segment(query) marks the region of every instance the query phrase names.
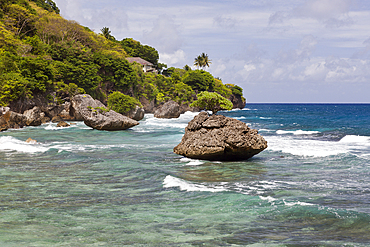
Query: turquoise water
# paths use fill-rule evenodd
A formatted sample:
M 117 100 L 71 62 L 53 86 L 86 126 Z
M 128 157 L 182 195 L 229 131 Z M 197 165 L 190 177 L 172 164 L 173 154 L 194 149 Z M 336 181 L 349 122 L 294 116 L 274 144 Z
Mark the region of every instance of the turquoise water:
M 110 132 L 92 130 L 81 122 L 68 128 L 56 128 L 56 124 L 48 124 L 0 133 L 0 246 L 370 246 L 370 105 L 297 105 L 253 104 L 241 110 L 220 113 L 240 120 L 259 130 L 268 142 L 269 148 L 248 161 L 238 162 L 212 162 L 188 159 L 174 154 L 171 149 L 180 142 L 186 125 L 197 113 L 185 113 L 178 119 L 157 119 L 148 113 L 140 125 L 126 131 Z M 37 140 L 39 144 L 28 144 L 24 141 L 30 137 Z

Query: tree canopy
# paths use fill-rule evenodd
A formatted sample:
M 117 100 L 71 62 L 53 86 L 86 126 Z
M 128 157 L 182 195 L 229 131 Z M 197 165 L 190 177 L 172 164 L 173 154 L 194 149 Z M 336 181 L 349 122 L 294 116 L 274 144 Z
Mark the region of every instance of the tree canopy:
M 223 97 L 219 94 L 215 92 L 209 92 L 205 91 L 200 93 L 197 96 L 197 100 L 190 104 L 191 107 L 198 107 L 204 110 L 207 110 L 212 111 L 212 114 L 216 114 L 218 111 L 223 110 L 230 110 L 234 107 L 231 101 Z
M 202 91 L 208 91 L 206 90 L 212 91 L 214 87 L 215 83 L 213 76 L 208 72 L 201 70 L 195 70 L 193 71 L 188 71 L 183 80 L 184 83 L 192 87 L 193 90 Z
M 211 63 L 211 61 L 208 56 L 207 54 L 203 53 L 202 54 L 195 58 L 194 65 L 198 67 L 198 68 L 202 68 L 209 67 Z

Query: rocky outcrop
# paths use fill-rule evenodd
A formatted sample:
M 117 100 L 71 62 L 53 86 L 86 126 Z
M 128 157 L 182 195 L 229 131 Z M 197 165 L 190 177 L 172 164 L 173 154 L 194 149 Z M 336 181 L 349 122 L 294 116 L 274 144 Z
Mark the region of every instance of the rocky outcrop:
M 11 111 L 10 110 L 8 107 L 3 107 L 0 112 L 1 112 L 0 119 L 0 131 L 4 131 L 11 128 L 17 129 L 21 128 L 27 124 L 25 124 L 26 118 L 23 114 L 22 114 Z
M 51 120 L 52 123 L 57 123 L 63 120 L 60 116 L 54 116 Z
M 171 100 L 164 104 L 157 110 L 155 111 L 154 116 L 154 117 L 159 118 L 178 118 L 180 115 L 180 107 L 178 103 Z
M 67 123 L 63 121 L 62 121 L 58 122 L 58 123 L 56 127 L 67 127 L 71 126 Z
M 233 109 L 240 108 L 238 109 L 243 109 L 245 107 L 246 103 L 245 98 L 244 100 L 241 96 L 232 94 L 229 99 L 233 104 Z
M 145 110 L 144 109 L 139 107 L 140 106 L 136 106 L 133 110 L 130 111 L 126 114 L 124 115 L 126 116 L 137 121 L 139 121 L 143 119 L 145 114 Z
M 142 96 L 139 100 L 143 106 L 143 108 L 146 114 L 147 113 L 154 113 L 154 112 L 156 108 L 155 100 L 153 100 L 149 101 L 146 97 Z
M 42 124 L 42 119 L 45 115 L 40 109 L 40 108 L 36 106 L 29 110 L 26 110 L 23 114 L 23 115 L 25 118 L 25 125 L 30 126 L 38 126 Z
M 26 141 L 26 143 L 35 144 L 37 143 L 37 141 L 31 138 L 28 138 Z
M 182 139 L 181 143 L 174 148 L 175 153 L 186 157 L 198 159 L 211 160 L 231 161 L 232 160 L 246 160 L 259 153 L 267 148 L 267 143 L 261 135 L 259 135 L 257 130 L 251 129 L 244 123 L 238 120 L 219 115 L 215 115 L 209 116 L 206 112 L 202 112 L 189 122 L 189 123 L 185 130 L 185 134 Z
M 71 121 L 76 120 L 76 115 L 75 117 L 71 110 L 71 103 L 69 102 L 65 102 L 63 105 L 63 109 L 58 115 L 62 120 L 66 120 Z M 81 118 L 80 121 L 82 120 Z
M 81 94 L 73 97 L 72 100 L 72 106 L 75 111 L 82 116 L 83 120 L 86 125 L 95 129 L 102 130 L 124 130 L 130 128 L 139 124 L 138 122 L 128 117 L 122 115 L 112 110 L 107 111 L 104 104 L 97 100 L 94 100 L 90 95 L 86 94 Z

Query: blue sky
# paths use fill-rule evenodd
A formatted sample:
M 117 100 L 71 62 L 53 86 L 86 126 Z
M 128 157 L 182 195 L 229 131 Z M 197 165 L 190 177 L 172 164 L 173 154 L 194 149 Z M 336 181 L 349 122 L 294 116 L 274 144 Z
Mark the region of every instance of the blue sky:
M 234 83 L 244 88 L 244 95 L 250 103 L 265 102 L 280 103 L 306 102 L 317 103 L 361 103 L 370 102 L 370 2 L 365 0 L 240 0 L 218 1 L 203 0 L 193 1 L 161 0 L 157 1 L 81 0 L 54 0 L 61 10 L 61 15 L 67 19 L 74 20 L 98 33 L 102 27 L 109 27 L 116 39 L 120 40 L 129 37 L 156 48 L 160 55 L 160 61 L 170 66 L 182 68 L 187 64 L 192 66 L 195 58 L 204 51 L 213 62 L 207 71 L 222 79 L 224 83 Z

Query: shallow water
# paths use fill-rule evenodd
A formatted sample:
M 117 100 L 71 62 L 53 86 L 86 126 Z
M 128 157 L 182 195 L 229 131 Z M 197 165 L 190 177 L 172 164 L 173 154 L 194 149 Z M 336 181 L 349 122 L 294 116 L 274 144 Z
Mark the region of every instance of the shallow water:
M 171 151 L 181 140 L 186 124 L 197 114 L 193 113 L 184 114 L 178 119 L 157 119 L 148 114 L 138 126 L 126 131 L 109 132 L 93 130 L 80 122 L 68 128 L 59 129 L 53 124 L 0 132 L 0 246 L 230 246 L 370 246 L 370 105 L 292 105 L 254 104 L 243 109 L 220 113 L 240 120 L 259 130 L 268 142 L 269 148 L 248 161 L 238 162 L 212 162 L 188 159 L 175 154 Z M 24 141 L 30 137 L 37 140 L 38 144 L 28 144 Z

